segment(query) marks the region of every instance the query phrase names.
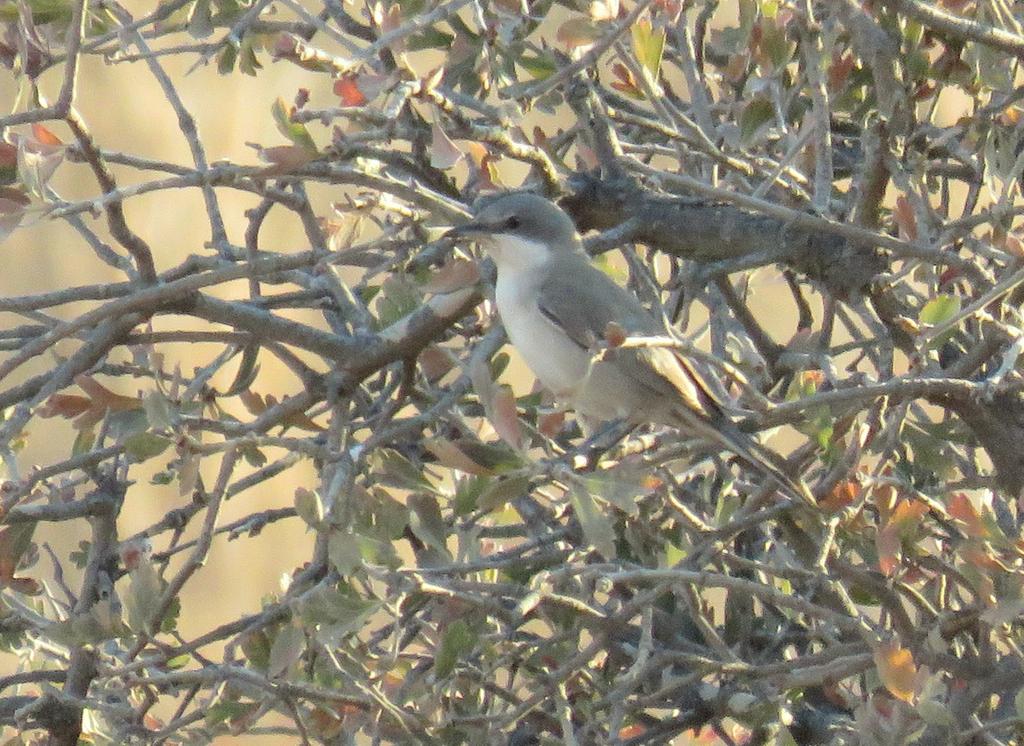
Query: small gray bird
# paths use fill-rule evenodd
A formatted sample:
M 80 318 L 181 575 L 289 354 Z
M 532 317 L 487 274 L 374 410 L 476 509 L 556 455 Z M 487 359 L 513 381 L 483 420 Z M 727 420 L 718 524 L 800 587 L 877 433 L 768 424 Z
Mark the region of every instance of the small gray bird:
M 612 347 L 601 354 L 595 347 L 616 326 L 631 337 L 665 335 L 664 326 L 653 318 L 632 293 L 621 287 L 589 261 L 573 222 L 563 210 L 543 197 L 525 192 L 510 192 L 486 201 L 472 221 L 453 229 L 450 234 L 477 240 L 493 258 L 497 266 L 496 305 L 509 339 L 544 386 L 585 418 L 601 421 L 623 420 L 633 424 L 653 423 L 671 426 L 725 447 L 767 474 L 799 500 L 816 505 L 806 486 L 786 474 L 780 457 L 737 429 L 691 364 L 671 347 Z

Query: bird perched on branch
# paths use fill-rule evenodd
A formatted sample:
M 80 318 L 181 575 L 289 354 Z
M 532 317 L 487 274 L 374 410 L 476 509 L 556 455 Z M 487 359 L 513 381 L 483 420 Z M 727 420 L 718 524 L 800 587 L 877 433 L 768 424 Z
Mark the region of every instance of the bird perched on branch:
M 572 220 L 558 206 L 536 194 L 512 191 L 485 201 L 472 220 L 451 230 L 450 235 L 476 240 L 493 258 L 497 267 L 496 306 L 509 338 L 543 386 L 586 418 L 599 421 L 623 420 L 632 424 L 654 423 L 669 426 L 725 447 L 779 483 L 792 496 L 811 505 L 816 504 L 806 486 L 786 473 L 783 459 L 738 429 L 688 360 L 672 347 L 622 344 L 623 339 L 609 340 L 609 336 L 652 337 L 666 334 L 662 324 L 650 315 L 633 294 L 620 286 L 590 262 Z

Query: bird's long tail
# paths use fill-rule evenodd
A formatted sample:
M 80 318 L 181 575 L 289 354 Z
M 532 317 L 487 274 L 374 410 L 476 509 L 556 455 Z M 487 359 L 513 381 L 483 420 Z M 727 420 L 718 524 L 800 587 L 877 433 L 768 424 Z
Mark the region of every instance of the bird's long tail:
M 807 486 L 798 478 L 794 478 L 788 471 L 788 466 L 783 458 L 742 431 L 730 420 L 723 416 L 719 421 L 711 422 L 694 414 L 687 418 L 687 429 L 695 434 L 720 444 L 775 481 L 798 502 L 817 509 L 817 502 Z

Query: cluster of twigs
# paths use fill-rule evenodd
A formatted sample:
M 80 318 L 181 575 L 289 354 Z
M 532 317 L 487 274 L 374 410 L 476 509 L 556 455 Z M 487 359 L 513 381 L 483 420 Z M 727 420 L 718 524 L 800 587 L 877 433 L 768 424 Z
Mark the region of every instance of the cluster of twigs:
M 1020 491 L 1024 482 L 1020 301 L 1021 88 L 1015 88 L 1024 39 L 1016 9 L 1002 0 L 788 2 L 740 0 L 736 17 L 717 2 L 597 0 L 586 7 L 501 0 L 351 4 L 286 0 L 169 0 L 139 18 L 112 0 L 0 3 L 0 59 L 29 94 L 0 123 L 0 228 L 9 254 L 32 251 L 18 240 L 36 220 L 63 221 L 78 239 L 67 255 L 89 252 L 123 280 L 0 298 L 0 453 L 7 473 L 0 496 L 0 640 L 19 668 L 0 677 L 0 724 L 59 742 L 203 742 L 223 733 L 283 733 L 303 743 L 397 742 L 660 743 L 687 732 L 729 743 L 1006 743 L 1019 733 L 1024 709 Z M 441 236 L 481 192 L 522 184 L 561 201 L 598 255 L 619 251 L 632 288 L 681 332 L 675 343 L 713 374 L 746 430 L 788 432 L 790 467 L 812 487 L 820 510 L 796 509 L 743 465 L 674 433 L 638 431 L 608 450 L 596 450 L 544 395 L 508 387 L 501 326 L 488 324 L 487 273 Z M 166 61 L 184 58 L 234 75 L 255 74 L 271 60 L 307 70 L 311 84 L 331 82 L 337 106 L 313 107 L 307 92 L 283 91 L 273 113 L 286 144 L 260 143 L 261 165 L 213 162 Z M 202 600 L 188 596 L 219 541 L 261 542 L 263 528 L 296 520 L 310 528 L 308 561 L 262 609 L 226 609 L 229 622 L 187 638 L 178 624 Z M 192 162 L 173 164 L 95 139 L 78 103 L 96 92 L 79 66 L 88 56 L 144 68 L 175 114 Z M 182 189 L 200 190 L 210 239 L 177 265 L 162 266 L 123 208 L 138 196 Z M 119 518 L 146 494 L 140 479 L 176 486 L 181 503 L 134 536 L 119 531 Z M 757 311 L 765 268 L 783 268 L 793 329 Z M 77 435 L 60 462 L 32 465 L 25 455 L 57 420 L 72 420 Z M 296 482 L 293 508 L 259 509 L 268 481 L 314 463 L 316 483 Z M 260 243 L 270 212 L 290 214 L 307 249 L 287 254 Z M 39 525 L 88 525 L 90 539 L 78 547 L 34 543 Z M 253 196 L 244 231 L 234 235 L 218 201 L 230 189 Z M 51 183 L 57 168 L 88 178 L 90 197 L 66 200 Z M 957 91 L 970 101 L 952 125 L 940 119 L 942 98 Z M 214 352 L 185 366 L 167 362 L 199 342 Z M 255 506 L 237 522 L 219 518 L 228 499 Z M 322 184 L 343 195 L 328 215 L 314 194 Z M 273 358 L 292 376 L 269 384 L 260 368 Z M 62 77 L 49 105 L 40 80 L 47 71 Z M 157 317 L 181 320 L 181 329 L 154 330 Z

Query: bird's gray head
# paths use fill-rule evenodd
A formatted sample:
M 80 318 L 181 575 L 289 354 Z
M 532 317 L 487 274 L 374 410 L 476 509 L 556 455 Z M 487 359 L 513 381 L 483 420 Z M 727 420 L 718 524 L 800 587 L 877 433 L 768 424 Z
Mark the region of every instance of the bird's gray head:
M 479 203 L 473 220 L 452 230 L 450 234 L 480 240 L 491 252 L 500 265 L 516 259 L 513 255 L 527 250 L 529 246 L 544 247 L 545 253 L 567 250 L 580 250 L 581 243 L 572 220 L 561 208 L 541 196 L 526 192 L 511 192 L 484 199 Z

